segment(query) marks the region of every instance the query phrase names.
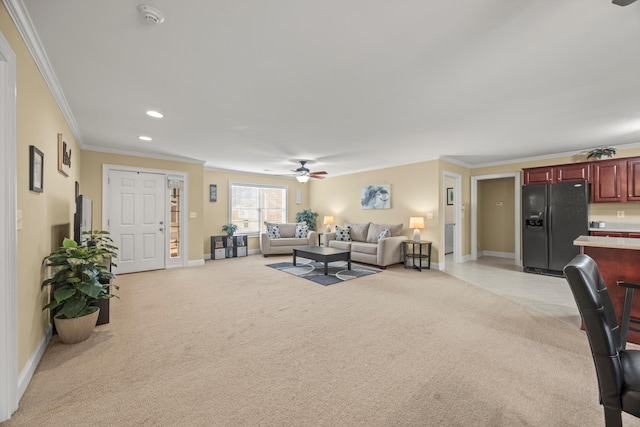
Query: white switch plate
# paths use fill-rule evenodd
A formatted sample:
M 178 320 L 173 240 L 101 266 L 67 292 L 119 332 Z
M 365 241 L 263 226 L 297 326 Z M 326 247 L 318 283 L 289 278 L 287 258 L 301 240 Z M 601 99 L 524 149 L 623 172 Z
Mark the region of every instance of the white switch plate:
M 433 219 L 434 217 L 434 216 L 433 212 L 428 212 L 427 215 L 427 219 Z
M 190 212 L 189 214 L 189 218 L 194 219 L 192 218 L 197 218 L 197 213 L 195 212 Z
M 623 211 L 617 211 L 617 218 L 624 218 L 625 216 L 625 212 Z

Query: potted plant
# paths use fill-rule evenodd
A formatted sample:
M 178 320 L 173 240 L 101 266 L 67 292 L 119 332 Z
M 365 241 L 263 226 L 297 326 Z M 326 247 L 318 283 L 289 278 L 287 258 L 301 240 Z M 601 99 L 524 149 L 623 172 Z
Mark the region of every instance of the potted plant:
M 306 209 L 296 214 L 296 222 L 301 222 L 306 221 L 307 225 L 308 225 L 309 229 L 315 231 L 316 229 L 316 220 L 319 214 L 310 210 L 311 209 Z
M 231 223 L 227 223 L 221 227 L 221 230 L 227 233 L 228 236 L 232 236 L 238 229 L 238 226 L 235 224 Z
M 109 269 L 109 263 L 113 263 L 112 259 L 117 257 L 117 249 L 113 244 L 107 232 L 98 232 L 94 246 L 82 246 L 72 239 L 65 238 L 61 247 L 52 252 L 46 259 L 48 267 L 52 268 L 53 275 L 42 282 L 41 289 L 51 287 L 51 301 L 44 306 L 43 310 L 50 309 L 54 314 L 54 323 L 57 331 L 63 343 L 71 344 L 83 341 L 89 337 L 96 324 L 100 309 L 94 305 L 97 301 L 111 298 L 116 296 L 110 293 L 110 287 L 119 288 L 108 282 L 116 276 Z
M 603 158 L 612 158 L 616 153 L 616 149 L 609 147 L 601 147 L 592 150 L 587 153 L 587 159 L 594 158 L 598 159 L 599 160 Z

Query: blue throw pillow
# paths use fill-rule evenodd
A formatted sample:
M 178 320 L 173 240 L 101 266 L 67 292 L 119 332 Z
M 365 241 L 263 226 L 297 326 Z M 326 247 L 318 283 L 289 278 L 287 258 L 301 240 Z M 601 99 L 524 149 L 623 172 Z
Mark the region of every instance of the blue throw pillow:
M 382 240 L 383 238 L 390 237 L 391 235 L 390 231 L 388 228 L 384 228 L 381 233 L 380 233 L 378 237 L 378 241 Z

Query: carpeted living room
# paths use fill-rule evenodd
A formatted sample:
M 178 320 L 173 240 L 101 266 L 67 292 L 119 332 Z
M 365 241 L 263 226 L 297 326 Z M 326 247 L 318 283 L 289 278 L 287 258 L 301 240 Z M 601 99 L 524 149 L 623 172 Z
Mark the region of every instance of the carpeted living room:
M 268 257 L 254 255 L 220 261 L 210 260 L 200 267 L 118 275 L 120 300 L 112 300 L 112 322 L 98 326 L 87 341 L 70 346 L 53 339 L 21 401 L 20 408 L 5 425 L 162 425 L 411 426 L 596 426 L 602 418 L 592 360 L 584 332 L 561 321 L 522 306 L 439 271 L 421 274 L 396 264 L 381 272 L 326 286 L 266 266 L 275 261 L 290 261 L 290 256 Z M 636 420 L 624 414 L 625 425 L 638 425 Z
M 587 426 L 603 424 L 603 407 L 592 354 L 573 295 L 563 277 L 526 273 L 527 250 L 558 262 L 558 252 L 527 248 L 525 232 L 551 222 L 522 197 L 526 185 L 569 184 L 603 198 L 591 197 L 583 217 L 561 204 L 571 223 L 585 225 L 585 234 L 619 232 L 640 237 L 640 86 L 640 58 L 632 41 L 640 38 L 640 0 L 581 0 L 510 2 L 503 0 L 412 1 L 216 0 L 105 2 L 2 0 L 0 4 L 0 154 L 0 370 L 0 426 L 19 426 Z M 66 345 L 55 322 L 107 315 L 81 341 Z M 82 241 L 83 233 L 113 236 L 113 245 Z M 116 294 L 97 310 L 90 300 L 108 291 Z M 78 253 L 86 258 L 62 266 L 49 263 Z M 82 300 L 73 314 L 62 313 L 66 299 Z M 622 325 L 616 349 L 619 362 L 627 333 Z M 622 412 L 624 426 L 640 426 L 640 419 Z M 630 353 L 640 361 L 640 339 L 629 342 Z M 116 247 L 118 258 L 91 256 Z M 116 277 L 109 285 L 97 277 L 98 272 Z M 564 243 L 583 252 L 569 236 Z M 637 285 L 617 277 L 628 290 Z M 64 277 L 67 265 L 79 268 Z

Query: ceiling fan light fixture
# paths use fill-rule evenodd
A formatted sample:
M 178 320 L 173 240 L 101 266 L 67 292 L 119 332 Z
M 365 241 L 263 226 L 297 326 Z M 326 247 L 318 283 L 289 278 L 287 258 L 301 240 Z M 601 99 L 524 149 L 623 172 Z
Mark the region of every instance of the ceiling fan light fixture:
M 311 178 L 307 175 L 299 175 L 297 176 L 296 177 L 297 181 L 301 183 L 306 183 Z

